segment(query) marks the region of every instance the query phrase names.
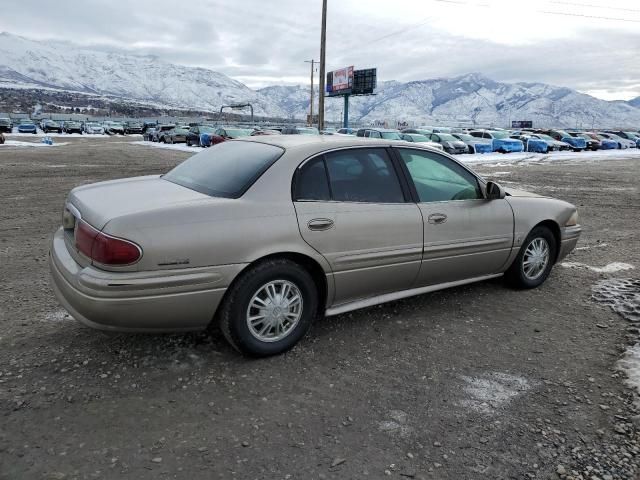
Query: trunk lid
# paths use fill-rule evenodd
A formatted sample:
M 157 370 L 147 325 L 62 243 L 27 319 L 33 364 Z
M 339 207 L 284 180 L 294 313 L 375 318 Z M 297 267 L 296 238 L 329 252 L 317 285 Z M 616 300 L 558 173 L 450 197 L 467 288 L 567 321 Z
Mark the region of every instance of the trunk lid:
M 98 230 L 102 230 L 108 221 L 114 218 L 126 215 L 159 209 L 180 204 L 206 201 L 212 198 L 206 195 L 162 179 L 157 175 L 107 181 L 78 187 L 70 192 L 68 200 L 80 213 L 84 220 Z

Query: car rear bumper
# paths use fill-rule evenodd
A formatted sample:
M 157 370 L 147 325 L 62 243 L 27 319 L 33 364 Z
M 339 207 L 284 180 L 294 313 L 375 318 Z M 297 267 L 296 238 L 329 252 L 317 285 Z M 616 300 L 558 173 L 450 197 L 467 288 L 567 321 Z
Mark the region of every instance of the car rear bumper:
M 581 234 L 581 229 L 582 231 L 580 224 L 575 226 L 565 227 L 561 229 L 561 243 L 559 252 L 557 260 L 558 262 L 562 260 L 570 253 L 574 250 Z
M 200 330 L 206 328 L 212 320 L 230 282 L 244 266 L 240 265 L 145 272 L 107 272 L 90 266 L 83 267 L 75 261 L 67 249 L 63 230 L 59 229 L 53 237 L 50 253 L 50 267 L 53 290 L 61 304 L 75 319 L 88 326 L 99 330 L 137 332 L 163 332 Z

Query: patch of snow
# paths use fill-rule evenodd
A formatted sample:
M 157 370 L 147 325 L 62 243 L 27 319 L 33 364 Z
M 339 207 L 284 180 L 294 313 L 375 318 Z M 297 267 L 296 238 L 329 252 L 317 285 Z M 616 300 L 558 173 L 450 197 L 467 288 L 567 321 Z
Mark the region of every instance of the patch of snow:
M 72 319 L 74 318 L 66 311 L 64 310 L 58 310 L 53 312 L 48 312 L 45 316 L 45 320 L 47 321 L 51 321 L 55 322 Z
M 640 279 L 607 279 L 596 283 L 592 288 L 592 299 L 609 306 L 612 310 L 627 320 L 634 323 L 640 322 Z M 635 345 L 629 346 L 621 358 L 616 365 L 618 369 L 625 373 L 627 377 L 625 384 L 634 389 L 640 394 L 640 343 L 636 343 Z M 636 398 L 636 403 L 640 408 L 640 399 Z
M 615 150 L 593 151 L 576 152 L 570 151 L 554 152 L 546 154 L 532 153 L 527 152 L 502 154 L 498 153 L 476 154 L 467 154 L 458 156 L 459 159 L 465 163 L 485 166 L 490 167 L 507 166 L 515 164 L 521 164 L 526 165 L 533 164 L 550 163 L 560 161 L 583 161 L 590 162 L 614 160 L 624 158 L 635 158 L 640 159 L 640 149 L 629 149 L 625 150 Z
M 526 378 L 519 376 L 505 373 L 495 372 L 479 377 L 461 376 L 462 380 L 465 382 L 464 391 L 468 397 L 460 402 L 460 405 L 478 412 L 489 415 L 494 413 L 498 410 L 505 408 L 510 402 L 531 388 L 531 384 Z
M 389 419 L 378 422 L 378 429 L 383 432 L 396 435 L 396 434 L 403 438 L 407 437 L 413 432 L 413 428 L 407 425 L 408 417 L 406 412 L 399 410 L 391 410 L 388 414 Z
M 594 248 L 603 248 L 608 246 L 608 244 L 606 243 L 601 243 L 597 244 L 589 246 L 583 246 L 575 248 L 575 250 L 588 250 Z
M 627 348 L 621 359 L 617 362 L 616 367 L 626 375 L 625 384 L 640 394 L 640 343 Z M 636 398 L 635 402 L 640 408 L 640 399 Z
M 51 145 L 45 143 L 37 142 L 28 142 L 13 140 L 6 140 L 4 144 L 0 144 L 0 148 L 5 147 L 54 147 L 68 145 L 68 142 L 59 143 L 55 143 Z
M 163 149 L 183 151 L 194 153 L 197 153 L 204 150 L 200 147 L 192 146 L 190 147 L 185 144 L 168 144 L 156 142 L 142 141 L 137 141 L 129 143 L 132 145 L 143 146 Z
M 610 263 L 602 267 L 597 267 L 591 266 L 578 262 L 564 262 L 559 265 L 566 268 L 582 268 L 590 270 L 599 273 L 614 273 L 620 271 L 630 270 L 635 268 L 633 265 L 625 263 L 620 262 L 616 262 Z

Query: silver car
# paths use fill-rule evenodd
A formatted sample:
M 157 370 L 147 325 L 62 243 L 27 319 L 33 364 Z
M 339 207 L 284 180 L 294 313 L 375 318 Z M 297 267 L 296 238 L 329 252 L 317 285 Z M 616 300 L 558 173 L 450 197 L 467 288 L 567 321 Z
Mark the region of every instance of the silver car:
M 109 181 L 73 188 L 66 201 L 61 226 L 52 238 L 50 266 L 56 296 L 73 317 L 91 327 L 114 331 L 180 331 L 204 329 L 216 321 L 229 342 L 242 353 L 257 356 L 275 355 L 290 348 L 304 336 L 314 319 L 450 287 L 502 276 L 515 288 L 534 288 L 546 280 L 553 265 L 575 248 L 581 231 L 575 206 L 566 202 L 504 187 L 484 179 L 448 154 L 415 144 L 341 136 L 284 135 L 255 137 L 224 142 L 189 158 L 166 174 Z

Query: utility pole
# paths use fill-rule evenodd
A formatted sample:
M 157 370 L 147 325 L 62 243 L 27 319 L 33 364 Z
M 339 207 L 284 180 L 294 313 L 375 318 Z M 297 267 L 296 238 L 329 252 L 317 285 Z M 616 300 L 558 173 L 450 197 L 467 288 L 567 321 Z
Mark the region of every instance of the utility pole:
M 314 95 L 314 63 L 319 63 L 312 59 L 313 60 L 305 61 L 305 63 L 310 63 L 311 65 L 311 78 L 310 101 L 310 118 L 309 123 L 308 121 L 309 126 L 313 126 L 313 117 Z
M 326 73 L 325 73 L 326 27 L 327 4 L 327 0 L 323 0 L 322 7 L 321 39 L 320 59 L 319 98 L 318 127 L 321 131 L 324 127 L 324 107 L 325 85 L 325 79 Z

